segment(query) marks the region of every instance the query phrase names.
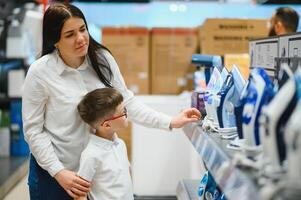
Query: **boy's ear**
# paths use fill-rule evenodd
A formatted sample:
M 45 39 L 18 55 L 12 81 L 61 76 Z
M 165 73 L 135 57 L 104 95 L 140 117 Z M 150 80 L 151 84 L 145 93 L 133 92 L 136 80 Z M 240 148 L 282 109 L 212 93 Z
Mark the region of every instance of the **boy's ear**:
M 109 121 L 107 121 L 103 123 L 102 126 L 102 127 L 106 128 L 110 128 L 111 127 L 109 123 L 107 122 Z

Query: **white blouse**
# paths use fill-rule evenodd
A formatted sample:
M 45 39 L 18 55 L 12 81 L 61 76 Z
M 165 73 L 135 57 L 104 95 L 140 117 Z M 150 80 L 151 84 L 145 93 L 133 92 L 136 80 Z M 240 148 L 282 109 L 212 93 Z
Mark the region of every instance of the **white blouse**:
M 82 65 L 75 69 L 67 66 L 60 57 L 56 50 L 52 53 L 44 56 L 33 63 L 30 67 L 25 80 L 22 101 L 22 110 L 23 124 L 25 139 L 29 145 L 31 152 L 34 156 L 41 167 L 49 172 L 53 176 L 62 169 L 77 171 L 81 153 L 87 144 L 90 130 L 89 126 L 82 121 L 77 111 L 77 105 L 82 98 L 86 93 L 95 89 L 105 87 L 98 77 L 91 65 L 89 59 L 86 58 Z M 113 75 L 111 83 L 113 87 L 119 91 L 124 97 L 124 101 L 128 111 L 129 119 L 134 122 L 139 123 L 148 127 L 159 128 L 168 130 L 171 121 L 171 117 L 156 111 L 135 100 L 133 93 L 128 90 L 115 60 L 109 52 L 104 51 L 104 54 L 111 68 Z

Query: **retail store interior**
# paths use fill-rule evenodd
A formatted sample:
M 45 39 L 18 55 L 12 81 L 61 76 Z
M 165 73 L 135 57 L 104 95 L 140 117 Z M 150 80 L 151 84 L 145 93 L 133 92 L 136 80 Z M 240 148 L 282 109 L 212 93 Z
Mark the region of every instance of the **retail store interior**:
M 43 16 L 49 5 L 59 2 L 68 3 L 78 7 L 85 16 L 89 34 L 98 42 L 108 48 L 114 57 L 127 87 L 135 96 L 136 100 L 156 110 L 171 116 L 176 115 L 187 108 L 194 107 L 201 113 L 201 119 L 196 122 L 186 124 L 184 127 L 167 130 L 147 127 L 131 121 L 126 129 L 116 132 L 125 143 L 129 160 L 134 199 L 139 200 L 280 200 L 296 200 L 301 198 L 301 125 L 301 24 L 296 24 L 296 30 L 282 34 L 271 35 L 273 23 L 272 19 L 276 10 L 283 7 L 293 9 L 300 17 L 301 13 L 301 1 L 253 0 L 147 0 L 140 1 L 80 0 L 67 1 L 35 0 L 0 0 L 0 199 L 9 200 L 30 200 L 28 181 L 31 150 L 24 136 L 22 105 L 23 87 L 28 70 L 41 56 L 43 36 L 42 32 Z

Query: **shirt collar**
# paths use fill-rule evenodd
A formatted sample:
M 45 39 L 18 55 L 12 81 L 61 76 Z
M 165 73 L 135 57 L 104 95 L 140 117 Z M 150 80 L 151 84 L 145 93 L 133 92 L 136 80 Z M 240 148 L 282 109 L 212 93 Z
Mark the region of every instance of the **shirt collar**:
M 85 56 L 85 59 L 83 63 L 76 69 L 70 67 L 64 63 L 64 62 L 59 55 L 59 54 L 58 50 L 55 50 L 54 53 L 53 53 L 56 58 L 56 60 L 57 62 L 55 66 L 56 66 L 57 73 L 61 76 L 64 71 L 71 71 L 78 70 L 83 71 L 81 70 L 86 70 L 89 64 L 88 57 L 89 56 Z
M 113 140 L 110 140 L 97 136 L 93 134 L 90 134 L 90 141 L 98 146 L 101 146 L 106 148 L 107 147 L 112 147 L 114 145 L 118 145 L 118 137 L 116 133 L 114 133 L 112 139 Z

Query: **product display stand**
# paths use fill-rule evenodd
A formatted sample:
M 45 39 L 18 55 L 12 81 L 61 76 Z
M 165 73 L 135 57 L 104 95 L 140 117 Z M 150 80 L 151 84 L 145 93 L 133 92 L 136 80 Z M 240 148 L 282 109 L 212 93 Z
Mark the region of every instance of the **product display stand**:
M 177 187 L 177 199 L 180 200 L 197 200 L 198 198 L 197 192 L 200 180 L 183 180 L 181 181 L 180 181 Z
M 3 199 L 12 188 L 24 177 L 25 177 L 28 172 L 29 160 L 29 156 L 27 155 L 21 156 L 17 156 L 9 155 L 11 156 L 6 156 L 0 157 L 0 199 Z M 12 98 L 0 96 L 0 109 L 7 110 L 9 110 L 11 102 L 16 101 L 21 101 L 21 98 Z M 12 137 L 11 135 L 10 133 L 10 137 Z M 19 116 L 21 115 L 20 113 Z
M 207 169 L 213 176 L 217 184 L 222 191 L 229 200 L 240 200 L 244 199 L 249 200 L 255 200 L 260 199 L 259 189 L 255 181 L 255 176 L 252 175 L 251 170 L 246 169 L 242 170 L 231 164 L 231 161 L 234 155 L 237 151 L 229 149 L 226 147 L 230 140 L 222 140 L 217 133 L 209 133 L 203 132 L 202 128 L 198 124 L 194 123 L 184 127 L 184 132 L 187 136 L 198 153 L 203 161 Z M 179 183 L 177 190 L 177 195 L 178 199 L 182 200 L 187 199 L 197 199 L 197 190 L 200 180 L 196 182 L 192 180 L 184 180 Z M 190 198 L 194 196 L 194 198 Z

